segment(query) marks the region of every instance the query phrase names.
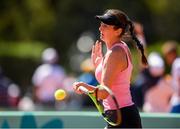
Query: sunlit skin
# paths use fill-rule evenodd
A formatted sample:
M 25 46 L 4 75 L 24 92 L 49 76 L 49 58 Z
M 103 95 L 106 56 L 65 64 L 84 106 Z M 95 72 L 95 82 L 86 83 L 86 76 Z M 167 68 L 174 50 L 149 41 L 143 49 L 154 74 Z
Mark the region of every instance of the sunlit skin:
M 126 53 L 123 48 L 119 47 L 113 47 L 113 48 L 110 52 L 110 53 L 103 55 L 102 52 L 102 42 L 98 40 L 97 40 L 95 44 L 92 48 L 92 52 L 91 57 L 93 63 L 96 68 L 103 58 L 104 64 L 100 84 L 102 85 L 109 86 L 107 87 L 111 88 L 112 83 L 118 74 L 118 73 L 123 71 L 124 70 L 128 67 L 128 62 Z M 114 26 L 101 23 L 99 28 L 100 34 L 100 38 L 105 44 L 107 48 L 107 49 L 111 49 L 111 48 L 114 44 L 122 42 L 120 36 L 122 32 L 122 30 L 121 28 L 117 29 L 114 29 Z M 76 92 L 80 94 L 81 94 L 81 91 L 78 90 L 78 87 L 82 85 L 83 86 L 90 90 L 94 90 L 96 88 L 83 82 L 75 82 L 73 86 Z M 98 92 L 98 98 L 101 99 L 105 99 L 108 95 L 105 90 L 101 90 L 99 91 Z

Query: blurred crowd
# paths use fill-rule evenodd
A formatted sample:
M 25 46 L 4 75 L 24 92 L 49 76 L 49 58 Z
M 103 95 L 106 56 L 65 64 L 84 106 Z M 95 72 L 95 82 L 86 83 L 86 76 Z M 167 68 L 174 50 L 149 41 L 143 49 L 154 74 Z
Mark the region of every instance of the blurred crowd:
M 161 53 L 156 51 L 154 51 L 150 52 L 147 56 L 148 62 L 148 68 L 144 68 L 143 66 L 139 66 L 139 72 L 135 80 L 132 84 L 131 89 L 133 99 L 135 103 L 139 108 L 140 109 L 145 112 L 172 112 L 176 113 L 179 112 L 180 114 L 180 58 L 178 54 L 178 44 L 176 41 L 170 40 L 165 42 L 164 42 L 161 48 Z M 143 32 L 143 26 L 139 23 L 135 23 L 135 31 L 137 36 L 141 42 L 144 46 L 145 50 L 147 49 L 148 45 L 146 42 L 146 39 Z
M 72 84 L 76 81 L 82 81 L 92 85 L 99 85 L 94 75 L 94 68 L 89 58 L 85 59 L 81 64 L 81 73 L 77 76 L 73 74 L 67 74 L 65 69 L 60 65 L 60 58 L 58 53 L 55 48 L 46 48 L 42 53 L 41 64 L 34 71 L 32 78 L 32 93 L 27 92 L 24 96 L 21 96 L 21 91 L 18 85 L 13 82 L 12 80 L 5 76 L 2 69 L 0 69 L 0 108 L 3 110 L 9 108 L 26 111 L 41 110 L 76 110 L 86 107 L 92 107 L 93 104 L 89 98 L 85 95 L 79 95 L 75 94 L 72 88 Z M 135 103 L 141 111 L 146 112 L 165 112 L 180 113 L 180 58 L 178 54 L 178 42 L 170 40 L 163 43 L 161 48 L 161 52 L 154 51 L 150 52 L 147 56 L 149 67 L 144 67 L 139 64 L 138 70 L 139 70 L 138 74 L 132 84 L 131 88 L 132 98 Z M 135 22 L 134 24 L 135 28 L 135 32 L 137 36 L 146 49 L 148 45 L 145 38 L 142 24 Z M 67 92 L 67 96 L 64 100 L 60 101 L 56 101 L 54 98 L 54 92 L 58 89 L 63 89 Z

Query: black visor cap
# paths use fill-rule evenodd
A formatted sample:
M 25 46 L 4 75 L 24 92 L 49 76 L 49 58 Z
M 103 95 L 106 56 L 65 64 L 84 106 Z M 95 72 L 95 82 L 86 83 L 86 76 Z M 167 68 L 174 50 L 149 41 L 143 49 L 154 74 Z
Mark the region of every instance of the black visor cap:
M 108 25 L 112 25 L 123 28 L 123 26 L 117 18 L 117 17 L 113 15 L 109 15 L 105 14 L 106 15 L 99 15 L 95 16 L 95 18 Z

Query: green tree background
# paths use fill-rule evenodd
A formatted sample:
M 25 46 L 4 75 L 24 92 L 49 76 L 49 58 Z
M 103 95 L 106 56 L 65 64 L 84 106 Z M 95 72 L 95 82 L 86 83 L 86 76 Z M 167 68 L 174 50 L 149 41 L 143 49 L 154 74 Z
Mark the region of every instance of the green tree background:
M 94 18 L 95 15 L 103 13 L 107 8 L 116 8 L 125 11 L 132 20 L 141 22 L 144 26 L 144 31 L 148 45 L 151 49 L 160 50 L 156 43 L 161 44 L 165 41 L 171 39 L 178 41 L 180 41 L 179 19 L 180 15 L 180 0 L 107 0 L 89 0 L 84 1 L 80 0 L 1 0 L 0 5 L 0 64 L 5 74 L 18 84 L 21 86 L 22 91 L 25 91 L 31 84 L 31 77 L 36 67 L 41 63 L 40 56 L 44 48 L 51 47 L 55 47 L 60 55 L 60 64 L 65 67 L 67 72 L 74 72 L 69 64 L 70 57 L 76 49 L 76 43 L 78 39 L 83 32 L 89 31 L 93 32 L 95 36 L 94 39 L 98 39 L 99 36 L 98 31 L 98 22 Z

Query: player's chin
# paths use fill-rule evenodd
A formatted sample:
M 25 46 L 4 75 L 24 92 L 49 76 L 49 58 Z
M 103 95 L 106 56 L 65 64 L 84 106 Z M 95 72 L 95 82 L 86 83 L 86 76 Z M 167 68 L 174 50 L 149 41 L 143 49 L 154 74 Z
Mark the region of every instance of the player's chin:
M 101 34 L 100 39 L 101 41 L 105 42 L 105 40 L 103 36 Z
M 103 36 L 104 35 L 100 34 L 100 39 L 103 40 Z

